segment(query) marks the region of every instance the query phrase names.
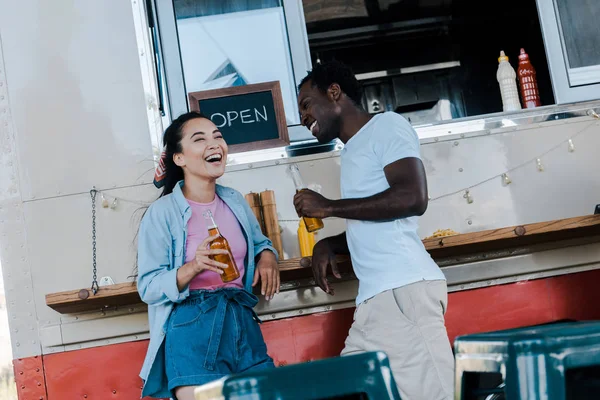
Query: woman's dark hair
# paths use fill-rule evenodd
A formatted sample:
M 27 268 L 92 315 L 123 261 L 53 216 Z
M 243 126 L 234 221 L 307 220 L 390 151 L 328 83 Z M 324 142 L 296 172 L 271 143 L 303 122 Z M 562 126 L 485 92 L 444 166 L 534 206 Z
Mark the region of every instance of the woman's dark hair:
M 175 164 L 173 158 L 175 154 L 183 152 L 181 144 L 183 127 L 189 121 L 195 119 L 210 119 L 197 111 L 192 111 L 181 115 L 173 121 L 165 131 L 163 138 L 163 143 L 165 154 L 164 162 L 165 168 L 164 185 L 160 197 L 171 194 L 176 184 L 184 178 L 183 169 Z
M 165 155 L 164 160 L 165 172 L 163 190 L 158 198 L 171 194 L 176 184 L 184 178 L 184 173 L 182 168 L 175 164 L 173 157 L 176 154 L 182 152 L 181 142 L 183 134 L 183 127 L 189 121 L 195 119 L 210 119 L 201 113 L 193 111 L 181 115 L 173 121 L 165 131 L 163 138 L 163 144 Z M 133 273 L 129 278 L 137 279 L 138 271 L 137 256 L 136 259 Z M 148 208 L 146 207 L 138 210 L 143 211 L 139 220 L 143 218 Z M 136 243 L 139 232 L 139 226 L 133 242 Z

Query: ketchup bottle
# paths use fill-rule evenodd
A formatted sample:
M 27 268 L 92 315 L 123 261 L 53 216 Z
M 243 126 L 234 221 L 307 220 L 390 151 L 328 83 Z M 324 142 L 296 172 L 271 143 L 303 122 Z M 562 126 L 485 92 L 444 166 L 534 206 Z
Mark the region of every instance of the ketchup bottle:
M 536 72 L 529 59 L 528 55 L 523 48 L 520 48 L 519 63 L 517 74 L 519 80 L 521 97 L 524 108 L 532 108 L 541 106 L 541 102 L 536 77 Z

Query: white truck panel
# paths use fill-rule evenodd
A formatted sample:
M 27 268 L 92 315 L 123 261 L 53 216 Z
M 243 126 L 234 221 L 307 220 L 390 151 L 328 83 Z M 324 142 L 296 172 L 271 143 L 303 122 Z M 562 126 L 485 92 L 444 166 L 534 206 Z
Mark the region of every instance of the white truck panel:
M 116 196 L 133 202 L 120 201 L 115 210 L 102 208 L 97 199 L 98 277 L 110 275 L 116 283 L 125 282 L 133 269 L 135 252 L 134 239 L 138 219 L 134 214 L 141 204 L 159 195 L 152 185 L 153 151 L 147 100 L 147 76 L 143 81 L 131 2 L 41 1 L 19 2 L 0 0 L 0 197 L 0 246 L 15 358 L 147 337 L 143 307 L 78 315 L 60 315 L 45 305 L 45 294 L 91 286 L 91 209 L 89 190 L 94 186 L 105 191 L 109 200 Z M 466 232 L 589 214 L 600 200 L 599 168 L 600 124 L 587 116 L 482 132 L 455 138 L 425 141 L 422 150 L 432 200 L 421 222 L 420 236 L 424 237 L 440 227 Z M 275 189 L 286 257 L 299 256 L 295 233 L 299 222 L 292 205 L 294 188 L 286 172 L 288 162 L 298 162 L 307 184 L 320 184 L 326 197 L 339 198 L 339 156 L 335 153 L 243 164 L 232 165 L 221 181 L 244 193 Z M 512 183 L 504 187 L 499 177 L 470 190 L 475 202 L 468 204 L 461 193 L 438 199 L 442 195 L 467 188 L 537 156 L 585 128 L 590 129 L 573 139 L 577 150 L 570 154 L 566 144 L 541 158 L 546 171 L 540 173 L 533 162 L 509 173 Z M 303 289 L 298 293 L 290 291 L 280 298 L 298 302 L 281 306 L 290 309 L 335 301 L 313 289 Z M 320 237 L 337 233 L 344 229 L 343 219 L 327 220 Z M 595 246 L 576 264 L 593 269 L 599 260 Z M 542 270 L 549 259 L 535 255 L 526 258 L 533 271 Z M 349 302 L 357 283 L 348 283 L 343 301 Z M 501 260 L 486 269 L 488 275 L 509 262 Z M 557 263 L 572 266 L 566 258 L 553 258 Z M 261 305 L 263 312 L 276 307 Z
M 94 185 L 100 188 L 120 187 L 142 183 L 152 175 L 144 175 L 153 165 L 148 136 L 149 127 L 131 6 L 129 2 L 113 0 L 99 2 L 77 1 L 39 1 L 17 2 L 1 0 L 0 30 L 17 142 L 23 200 L 45 198 L 88 191 Z

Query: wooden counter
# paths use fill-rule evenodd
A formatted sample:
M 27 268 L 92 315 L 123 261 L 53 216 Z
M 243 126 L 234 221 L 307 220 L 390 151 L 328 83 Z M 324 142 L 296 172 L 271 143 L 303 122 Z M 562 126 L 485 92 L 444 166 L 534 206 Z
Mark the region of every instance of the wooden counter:
M 580 217 L 530 224 L 429 239 L 423 241 L 425 247 L 432 257 L 437 260 L 450 257 L 456 257 L 501 250 L 596 236 L 600 236 L 600 215 L 589 215 Z M 130 282 L 100 287 L 97 294 L 93 295 L 90 289 L 82 289 L 50 294 L 46 294 L 46 304 L 60 313 L 72 313 L 88 311 L 98 311 L 102 309 L 123 306 L 141 302 L 135 283 Z M 312 276 L 310 269 L 310 258 L 282 260 L 279 264 L 283 282 L 304 278 Z M 351 269 L 349 257 L 345 256 L 338 256 L 337 260 L 342 271 Z

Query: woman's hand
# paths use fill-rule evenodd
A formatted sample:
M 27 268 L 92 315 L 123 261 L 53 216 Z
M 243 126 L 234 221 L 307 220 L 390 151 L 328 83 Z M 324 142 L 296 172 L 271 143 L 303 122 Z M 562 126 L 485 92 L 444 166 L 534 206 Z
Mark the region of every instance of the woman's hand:
M 280 273 L 279 268 L 275 254 L 271 251 L 265 250 L 260 254 L 260 258 L 256 266 L 252 287 L 256 287 L 260 278 L 261 284 L 261 294 L 266 297 L 267 302 L 268 301 L 273 298 L 276 293 L 279 293 L 280 285 Z
M 210 258 L 210 256 L 214 256 L 220 254 L 229 254 L 229 251 L 222 249 L 212 249 L 208 248 L 209 244 L 218 236 L 210 236 L 205 239 L 198 247 L 196 251 L 195 258 L 192 262 L 194 269 L 196 275 L 205 270 L 212 271 L 222 275 L 224 273 L 223 269 L 227 268 L 229 265 L 218 262 Z
M 209 249 L 208 244 L 217 237 L 213 236 L 205 239 L 198 247 L 196 251 L 195 258 L 189 262 L 185 263 L 182 267 L 177 270 L 177 285 L 179 292 L 183 291 L 196 276 L 203 271 L 208 270 L 219 274 L 223 274 L 223 269 L 227 267 L 227 265 L 211 259 L 210 257 L 219 254 L 228 254 L 228 251 L 223 249 Z

